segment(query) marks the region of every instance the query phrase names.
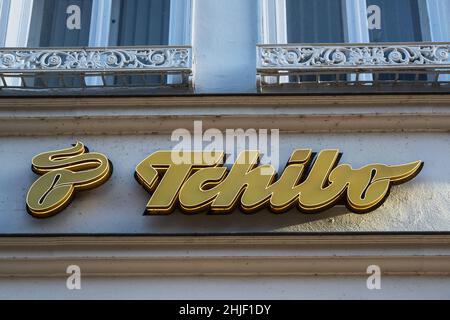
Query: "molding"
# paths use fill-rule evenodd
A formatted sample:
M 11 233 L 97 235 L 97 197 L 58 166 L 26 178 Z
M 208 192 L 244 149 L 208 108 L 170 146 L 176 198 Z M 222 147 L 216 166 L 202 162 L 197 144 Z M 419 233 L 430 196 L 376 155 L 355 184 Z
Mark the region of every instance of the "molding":
M 260 276 L 264 275 L 287 276 L 295 275 L 312 276 L 322 276 L 341 275 L 366 276 L 367 266 L 374 264 L 379 265 L 384 275 L 411 276 L 423 275 L 427 276 L 450 275 L 450 235 L 407 235 L 403 236 L 383 235 L 361 235 L 308 236 L 267 236 L 191 237 L 187 236 L 173 237 L 90 237 L 68 238 L 61 237 L 35 238 L 2 238 L 0 246 L 0 277 L 67 277 L 66 270 L 68 265 L 76 264 L 80 266 L 83 276 L 186 276 L 190 275 L 243 276 Z
M 46 97 L 33 96 L 1 97 L 0 102 L 0 110 L 10 107 L 13 103 L 14 108 L 40 109 L 44 107 L 55 108 L 64 108 L 83 107 L 87 109 L 95 107 L 147 107 L 173 107 L 178 106 L 223 107 L 232 105 L 241 107 L 246 106 L 315 106 L 324 105 L 347 106 L 379 106 L 383 105 L 394 106 L 427 106 L 450 105 L 450 94 L 415 94 L 357 95 L 353 94 L 343 95 L 260 95 L 247 94 L 249 95 L 192 95 L 178 96 L 174 95 L 164 96 L 121 96 L 112 97 L 102 96 L 96 97 L 64 96 L 60 97 L 56 96 Z
M 6 235 L 0 236 L 0 253 L 9 248 L 29 250 L 30 246 L 37 248 L 57 248 L 82 247 L 86 248 L 100 246 L 104 248 L 115 248 L 123 246 L 130 247 L 162 248 L 162 246 L 208 247 L 213 246 L 224 248 L 230 247 L 255 246 L 265 247 L 269 245 L 287 247 L 294 247 L 300 250 L 319 248 L 326 249 L 335 249 L 345 245 L 347 249 L 364 247 L 373 248 L 387 246 L 397 247 L 398 250 L 403 251 L 407 248 L 421 250 L 425 247 L 430 246 L 450 248 L 450 233 L 429 232 L 423 233 L 401 233 L 397 232 L 387 233 L 375 233 L 312 233 L 290 234 L 282 233 L 270 235 L 254 234 L 204 235 L 206 234 L 192 235 L 144 235 L 140 234 L 130 235 L 73 235 L 69 236 L 61 235 Z
M 332 96 L 273 96 L 269 95 L 219 96 L 126 97 L 58 97 L 40 98 L 36 97 L 20 98 L 5 97 L 0 100 L 0 136 L 81 135 L 106 135 L 125 134 L 166 133 L 178 128 L 192 128 L 194 120 L 203 120 L 203 128 L 216 128 L 221 129 L 232 128 L 276 128 L 284 132 L 315 133 L 364 132 L 450 132 L 450 95 L 441 95 L 354 95 Z M 253 111 L 258 107 L 258 115 Z

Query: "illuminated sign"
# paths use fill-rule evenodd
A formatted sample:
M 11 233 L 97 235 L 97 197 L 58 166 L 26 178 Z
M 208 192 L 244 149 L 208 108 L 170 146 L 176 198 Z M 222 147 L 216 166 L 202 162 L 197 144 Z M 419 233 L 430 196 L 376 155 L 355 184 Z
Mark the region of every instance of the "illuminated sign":
M 152 195 L 146 207 L 146 213 L 150 215 L 168 215 L 178 207 L 186 214 L 205 212 L 213 214 L 229 214 L 239 207 L 244 213 L 253 213 L 266 207 L 275 213 L 283 213 L 295 207 L 303 213 L 317 213 L 341 204 L 356 213 L 365 213 L 375 210 L 386 200 L 392 185 L 404 183 L 414 178 L 423 168 L 424 163 L 420 161 L 399 165 L 372 164 L 356 169 L 347 164 L 339 164 L 341 156 L 339 150 L 323 150 L 317 155 L 310 149 L 300 149 L 293 152 L 282 174 L 278 177 L 272 165 L 259 165 L 259 151 L 244 151 L 237 158 L 230 170 L 223 166 L 225 156 L 223 152 L 196 152 L 158 151 L 149 156 L 136 167 L 135 178 Z M 70 202 L 76 191 L 93 189 L 107 181 L 112 171 L 112 165 L 104 154 L 90 153 L 80 141 L 72 148 L 44 153 L 33 158 L 32 165 L 33 171 L 42 176 L 31 187 L 27 196 L 27 209 L 33 217 L 44 218 L 52 216 L 64 209 Z
M 137 166 L 135 177 L 153 195 L 147 205 L 146 212 L 151 215 L 170 214 L 178 204 L 184 212 L 190 214 L 201 212 L 207 212 L 215 214 L 229 214 L 238 206 L 246 213 L 253 213 L 266 207 L 276 213 L 282 213 L 294 207 L 305 213 L 318 213 L 339 204 L 345 204 L 350 211 L 357 213 L 365 213 L 375 210 L 385 201 L 393 184 L 401 184 L 415 177 L 423 167 L 423 161 L 418 161 L 404 165 L 390 166 L 379 164 L 371 164 L 356 170 L 347 164 L 338 165 L 341 154 L 336 150 L 323 150 L 315 157 L 311 149 L 301 149 L 293 152 L 283 173 L 277 181 L 275 169 L 269 165 L 258 165 L 259 151 L 245 151 L 240 154 L 229 172 L 223 165 L 224 154 L 216 152 L 186 152 L 181 155 L 177 152 L 161 151 L 154 153 Z
M 46 218 L 54 215 L 61 211 L 69 205 L 76 191 L 93 189 L 99 186 L 108 180 L 112 172 L 112 166 L 105 155 L 98 153 L 90 153 L 88 149 L 80 141 L 72 148 L 52 151 L 40 154 L 32 159 L 32 170 L 37 174 L 42 175 L 31 187 L 27 195 L 27 210 L 33 217 L 40 218 Z

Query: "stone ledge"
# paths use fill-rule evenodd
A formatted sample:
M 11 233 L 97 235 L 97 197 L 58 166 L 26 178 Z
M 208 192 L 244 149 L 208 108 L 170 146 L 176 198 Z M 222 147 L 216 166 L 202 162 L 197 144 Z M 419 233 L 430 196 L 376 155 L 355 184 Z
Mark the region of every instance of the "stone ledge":
M 414 275 L 435 276 L 450 275 L 450 235 L 414 235 L 384 235 L 282 236 L 235 236 L 223 237 L 217 236 L 201 237 L 189 236 L 171 237 L 48 237 L 34 238 L 30 237 L 2 238 L 0 246 L 0 277 L 66 277 L 66 267 L 75 264 L 80 266 L 84 276 L 183 276 L 190 275 L 241 276 L 258 276 L 265 275 L 280 276 L 299 275 L 303 276 L 366 275 L 367 266 L 375 264 L 379 265 L 384 275 L 409 276 Z

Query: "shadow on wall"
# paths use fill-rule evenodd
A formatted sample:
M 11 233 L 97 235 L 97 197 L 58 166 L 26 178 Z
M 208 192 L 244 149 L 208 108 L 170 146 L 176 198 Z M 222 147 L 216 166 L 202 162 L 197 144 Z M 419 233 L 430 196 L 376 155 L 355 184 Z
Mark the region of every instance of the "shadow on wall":
M 177 229 L 181 226 L 191 233 L 237 233 L 241 232 L 246 233 L 251 233 L 283 231 L 282 229 L 288 229 L 296 226 L 309 224 L 315 222 L 325 225 L 329 225 L 330 231 L 333 227 L 334 219 L 338 217 L 354 213 L 350 213 L 345 206 L 338 206 L 324 212 L 316 214 L 304 214 L 295 209 L 283 214 L 274 214 L 267 210 L 263 210 L 254 214 L 245 214 L 237 210 L 231 214 L 227 215 L 209 215 L 205 214 L 189 215 L 185 215 L 178 210 L 169 216 L 147 216 L 146 219 L 152 230 L 157 230 L 162 233 L 171 231 Z

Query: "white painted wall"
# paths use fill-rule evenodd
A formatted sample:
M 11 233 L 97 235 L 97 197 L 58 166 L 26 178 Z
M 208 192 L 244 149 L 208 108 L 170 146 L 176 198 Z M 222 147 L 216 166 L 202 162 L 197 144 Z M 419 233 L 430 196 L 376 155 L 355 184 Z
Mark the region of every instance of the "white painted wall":
M 265 211 L 249 216 L 237 212 L 228 216 L 208 216 L 204 215 L 188 216 L 179 213 L 166 217 L 143 217 L 142 213 L 150 196 L 133 178 L 135 166 L 150 154 L 160 149 L 170 149 L 177 144 L 170 141 L 170 135 L 85 136 L 0 137 L 1 167 L 9 169 L 0 171 L 0 234 L 97 233 L 140 233 L 144 234 L 185 233 L 268 232 L 303 232 L 450 231 L 450 168 L 447 164 L 450 157 L 450 133 L 366 133 L 316 134 L 282 133 L 280 139 L 281 164 L 285 164 L 293 150 L 297 148 L 312 148 L 316 151 L 326 148 L 339 148 L 344 154 L 341 161 L 359 167 L 372 163 L 399 164 L 420 160 L 426 163 L 421 174 L 411 182 L 393 188 L 390 197 L 380 209 L 366 215 L 351 214 L 342 206 L 317 215 L 300 214 L 295 210 L 283 215 L 275 215 Z M 82 141 L 92 150 L 105 153 L 114 164 L 114 174 L 106 184 L 95 190 L 79 193 L 68 209 L 52 218 L 44 220 L 36 220 L 27 215 L 25 208 L 26 191 L 37 177 L 30 169 L 31 158 L 40 152 L 67 147 L 78 139 Z
M 327 110 L 335 116 L 343 110 L 348 114 L 361 114 L 351 125 L 347 119 L 344 125 L 354 127 L 350 132 L 341 132 L 344 121 L 334 120 L 335 130 L 323 123 L 324 132 L 300 132 L 317 108 L 314 104 L 304 109 L 298 109 L 294 106 L 273 106 L 271 113 L 265 114 L 255 105 L 237 110 L 231 107 L 222 112 L 221 124 L 233 129 L 237 124 L 233 120 L 226 124 L 224 119 L 231 116 L 249 127 L 256 123 L 272 121 L 271 127 L 293 127 L 292 118 L 298 115 L 298 131 L 281 134 L 281 159 L 283 164 L 294 148 L 312 148 L 316 151 L 326 148 L 340 148 L 344 154 L 342 161 L 358 167 L 373 162 L 396 164 L 419 160 L 425 161 L 425 168 L 415 180 L 394 188 L 386 203 L 375 212 L 365 215 L 354 215 L 339 207 L 318 215 L 303 215 L 294 210 L 284 215 L 274 215 L 265 211 L 249 217 L 238 212 L 228 216 L 213 217 L 202 215 L 188 217 L 179 213 L 166 217 L 143 217 L 142 213 L 150 195 L 134 181 L 134 166 L 152 152 L 162 149 L 170 149 L 174 144 L 167 133 L 154 134 L 130 133 L 104 135 L 100 134 L 59 134 L 61 124 L 71 124 L 64 130 L 79 129 L 91 119 L 98 122 L 91 126 L 101 131 L 107 121 L 146 123 L 156 132 L 168 126 L 166 117 L 150 113 L 172 114 L 173 126 L 182 118 L 193 120 L 206 114 L 220 113 L 217 106 L 207 105 L 170 109 L 145 107 L 108 109 L 96 106 L 85 106 L 80 101 L 78 106 L 44 106 L 40 108 L 0 109 L 0 186 L 0 234 L 35 234 L 76 233 L 163 234 L 173 233 L 296 232 L 450 231 L 450 165 L 450 134 L 443 129 L 418 132 L 365 132 L 363 114 L 367 112 L 367 106 L 340 106 Z M 67 291 L 64 278 L 0 278 L 0 298 L 171 298 L 271 299 L 276 298 L 296 299 L 305 298 L 400 298 L 404 299 L 427 298 L 450 298 L 450 277 L 386 277 L 381 291 L 367 291 L 365 277 L 300 277 L 296 276 L 276 277 L 172 277 L 131 278 L 95 277 L 84 279 L 81 291 Z M 195 11 L 193 43 L 196 62 L 195 81 L 197 93 L 239 93 L 256 91 L 255 65 L 258 22 L 257 0 L 195 0 Z M 114 164 L 114 175 L 104 186 L 78 195 L 70 207 L 55 217 L 47 220 L 36 220 L 27 215 L 25 208 L 25 194 L 37 176 L 29 169 L 32 156 L 44 151 L 67 147 L 77 140 L 85 142 L 91 150 L 106 153 Z M 374 105 L 375 109 L 386 117 L 390 116 L 389 109 L 397 109 L 389 125 L 402 129 L 402 119 L 412 112 L 412 106 Z M 33 128 L 20 126 L 32 118 L 56 133 L 44 136 L 29 135 Z M 419 106 L 415 108 L 428 110 L 429 114 L 441 112 L 440 106 Z M 84 250 L 78 253 L 84 256 L 95 255 L 95 251 Z M 437 246 L 430 245 L 422 251 L 432 254 Z M 8 135 L 6 124 L 14 127 L 14 137 Z M 290 119 L 276 118 L 277 113 L 290 114 Z M 418 115 L 416 120 L 429 123 L 429 118 Z M 187 258 L 192 257 L 190 250 L 185 250 Z M 258 251 L 250 249 L 251 255 L 258 255 Z M 245 112 L 246 118 L 236 117 Z M 27 254 L 33 256 L 31 247 Z M 12 252 L 4 249 L 1 254 Z M 13 100 L 10 105 L 17 106 Z
M 222 299 L 226 300 L 243 299 L 295 299 L 399 299 L 403 300 L 420 299 L 450 299 L 450 277 L 383 277 L 381 290 L 367 290 L 365 277 L 238 277 L 234 278 L 226 277 L 171 277 L 115 278 L 90 278 L 82 280 L 82 289 L 78 291 L 70 291 L 66 289 L 64 278 L 41 279 L 37 278 L 21 279 L 0 279 L 0 299 L 31 298 L 38 296 L 42 299 L 165 299 Z
M 231 93 L 256 92 L 256 49 L 258 30 L 257 20 L 258 21 L 257 0 L 226 0 L 195 0 L 194 11 L 194 29 L 193 44 L 195 55 L 195 84 L 197 93 Z

